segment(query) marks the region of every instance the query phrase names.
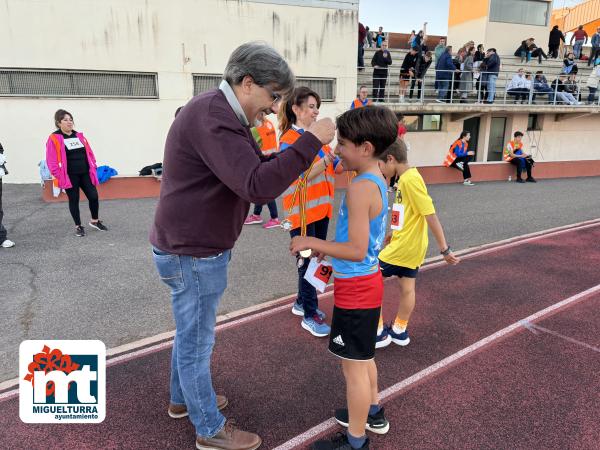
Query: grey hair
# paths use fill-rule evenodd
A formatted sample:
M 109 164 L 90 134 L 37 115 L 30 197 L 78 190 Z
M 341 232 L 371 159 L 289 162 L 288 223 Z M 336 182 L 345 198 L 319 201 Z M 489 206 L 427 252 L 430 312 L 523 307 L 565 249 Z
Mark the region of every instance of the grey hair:
M 271 85 L 275 90 L 284 91 L 284 94 L 291 92 L 295 84 L 295 77 L 290 67 L 280 54 L 274 48 L 263 42 L 250 42 L 242 45 L 235 49 L 231 54 L 223 75 L 223 78 L 232 86 L 240 84 L 245 76 L 250 75 L 258 85 L 262 86 Z

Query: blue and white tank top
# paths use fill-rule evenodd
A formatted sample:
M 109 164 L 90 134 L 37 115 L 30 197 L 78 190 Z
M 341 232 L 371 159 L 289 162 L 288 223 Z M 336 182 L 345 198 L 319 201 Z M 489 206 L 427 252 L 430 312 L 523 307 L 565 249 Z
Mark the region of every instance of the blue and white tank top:
M 387 190 L 387 186 L 384 180 L 379 177 L 369 173 L 366 173 L 353 178 L 352 183 L 362 180 L 370 180 L 378 186 L 382 202 L 382 208 L 377 217 L 370 221 L 369 238 L 369 243 L 366 256 L 362 261 L 358 262 L 344 260 L 332 258 L 332 263 L 335 277 L 342 278 L 346 278 L 369 275 L 379 271 L 378 255 L 384 243 L 386 229 L 388 205 Z M 348 242 L 348 210 L 346 204 L 346 196 L 344 195 L 341 203 L 336 225 L 335 242 Z

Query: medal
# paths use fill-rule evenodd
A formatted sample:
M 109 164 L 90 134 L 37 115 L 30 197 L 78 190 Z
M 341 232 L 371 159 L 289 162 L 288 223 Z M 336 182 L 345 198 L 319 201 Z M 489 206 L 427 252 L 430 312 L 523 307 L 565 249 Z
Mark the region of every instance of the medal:
M 297 263 L 297 267 L 300 268 L 304 265 L 304 263 L 305 259 L 310 257 L 312 253 L 312 250 L 308 249 L 307 249 L 299 252 L 299 257 Z
M 292 227 L 292 223 L 290 220 L 286 219 L 281 222 L 281 227 L 282 227 L 284 231 L 288 232 L 291 231 Z

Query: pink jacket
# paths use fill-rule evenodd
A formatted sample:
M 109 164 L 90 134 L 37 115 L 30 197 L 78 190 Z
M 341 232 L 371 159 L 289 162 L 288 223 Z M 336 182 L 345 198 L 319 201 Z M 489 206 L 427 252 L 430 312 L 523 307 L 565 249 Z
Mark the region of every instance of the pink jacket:
M 46 163 L 52 175 L 56 180 L 57 187 L 64 189 L 72 188 L 72 184 L 67 173 L 67 161 L 66 152 L 64 144 L 64 139 L 62 135 L 53 133 L 49 137 L 46 144 Z M 89 174 L 93 185 L 98 185 L 97 168 L 95 157 L 87 140 L 82 133 L 77 132 L 76 135 L 80 140 L 84 144 L 89 165 Z

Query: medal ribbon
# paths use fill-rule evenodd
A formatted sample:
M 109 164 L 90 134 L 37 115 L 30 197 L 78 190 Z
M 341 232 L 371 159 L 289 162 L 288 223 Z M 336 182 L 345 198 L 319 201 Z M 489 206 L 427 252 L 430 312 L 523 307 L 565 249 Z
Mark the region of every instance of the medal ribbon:
M 306 236 L 306 230 L 307 226 L 306 219 L 306 206 L 307 198 L 308 178 L 314 166 L 317 161 L 317 158 L 315 158 L 305 173 L 304 177 L 299 178 L 296 188 L 293 195 L 291 205 L 287 212 L 289 216 L 296 202 L 296 198 L 298 201 L 300 220 L 301 236 Z

